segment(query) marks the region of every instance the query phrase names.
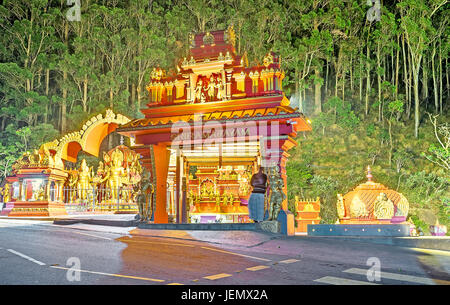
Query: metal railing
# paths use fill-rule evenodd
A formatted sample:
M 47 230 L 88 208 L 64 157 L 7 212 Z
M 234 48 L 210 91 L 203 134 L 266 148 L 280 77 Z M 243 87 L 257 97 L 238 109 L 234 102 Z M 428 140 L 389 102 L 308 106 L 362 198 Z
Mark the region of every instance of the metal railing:
M 138 213 L 138 207 L 135 198 L 133 189 L 130 187 L 122 187 L 115 189 L 102 187 L 82 188 L 76 188 L 64 187 L 62 194 L 62 199 L 68 213 L 97 212 L 109 212 Z M 53 189 L 50 189 L 50 198 L 57 198 L 57 190 Z

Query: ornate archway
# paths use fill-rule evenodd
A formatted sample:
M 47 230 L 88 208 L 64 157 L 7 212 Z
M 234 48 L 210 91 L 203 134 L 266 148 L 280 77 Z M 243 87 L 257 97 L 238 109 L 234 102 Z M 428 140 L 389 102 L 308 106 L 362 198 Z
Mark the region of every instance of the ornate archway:
M 45 143 L 40 147 L 52 152 L 56 158 L 72 162 L 76 162 L 78 154 L 81 150 L 97 157 L 99 153 L 101 143 L 105 137 L 114 131 L 117 127 L 130 121 L 130 119 L 120 114 L 116 114 L 110 109 L 108 109 L 103 117 L 103 113 L 94 116 L 86 122 L 80 130 L 67 134 L 60 139 Z

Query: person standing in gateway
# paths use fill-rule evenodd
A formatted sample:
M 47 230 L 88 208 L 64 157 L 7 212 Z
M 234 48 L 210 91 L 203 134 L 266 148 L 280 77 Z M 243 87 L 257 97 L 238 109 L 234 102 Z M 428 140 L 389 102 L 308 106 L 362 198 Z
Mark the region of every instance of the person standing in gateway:
M 255 222 L 259 222 L 263 220 L 264 216 L 264 199 L 267 186 L 266 187 L 267 181 L 267 175 L 262 172 L 262 167 L 260 167 L 258 172 L 252 175 L 250 183 L 253 188 L 249 201 L 248 205 L 249 213 L 249 217 L 255 221 Z

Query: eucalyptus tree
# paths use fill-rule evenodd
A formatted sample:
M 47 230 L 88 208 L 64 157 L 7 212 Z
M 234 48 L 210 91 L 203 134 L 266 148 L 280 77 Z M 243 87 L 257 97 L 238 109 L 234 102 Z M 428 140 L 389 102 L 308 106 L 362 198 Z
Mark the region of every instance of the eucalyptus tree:
M 42 89 L 42 79 L 49 56 L 58 46 L 54 36 L 54 29 L 51 25 L 55 15 L 47 12 L 48 6 L 48 1 L 34 0 L 30 1 L 4 1 L 0 9 L 0 26 L 2 30 L 2 42 L 6 47 L 2 48 L 1 76 L 4 87 L 4 102 L 17 110 L 15 114 L 11 108 L 5 109 L 7 118 L 13 116 L 15 121 L 21 121 L 31 126 L 38 124 L 38 117 L 43 113 L 49 101 Z
M 431 38 L 435 35 L 436 30 L 433 26 L 432 19 L 442 6 L 448 2 L 447 0 L 403 0 L 397 4 L 401 18 L 401 28 L 403 29 L 408 50 L 411 59 L 410 64 L 411 73 L 413 81 L 414 99 L 414 134 L 417 139 L 419 135 L 420 109 L 419 105 L 420 101 L 419 92 L 419 78 L 420 70 L 424 53 L 429 46 Z

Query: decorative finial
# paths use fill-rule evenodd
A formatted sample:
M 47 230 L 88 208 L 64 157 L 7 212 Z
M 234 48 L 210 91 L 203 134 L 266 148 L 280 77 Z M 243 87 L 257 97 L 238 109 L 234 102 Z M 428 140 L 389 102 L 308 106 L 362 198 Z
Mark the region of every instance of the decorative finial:
M 120 145 L 123 145 L 124 141 L 122 134 L 120 137 Z
M 367 176 L 366 176 L 368 179 L 368 181 L 372 181 L 372 177 L 373 177 L 371 173 L 371 169 L 370 166 L 367 166 Z

